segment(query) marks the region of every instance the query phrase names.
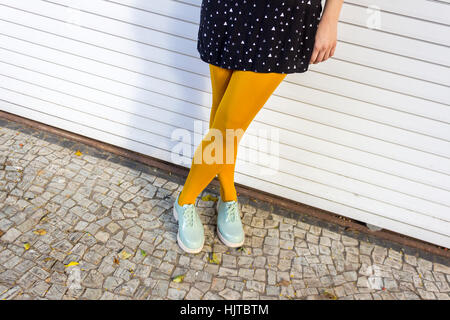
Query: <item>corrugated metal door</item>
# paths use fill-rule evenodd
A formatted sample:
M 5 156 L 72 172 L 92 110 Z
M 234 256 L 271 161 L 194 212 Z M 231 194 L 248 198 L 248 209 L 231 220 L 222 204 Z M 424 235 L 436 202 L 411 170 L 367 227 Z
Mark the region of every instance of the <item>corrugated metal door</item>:
M 450 247 L 450 39 L 450 6 L 443 1 L 409 0 L 389 1 L 345 0 L 339 24 L 339 43 L 334 57 L 327 62 L 311 66 L 308 73 L 288 75 L 254 120 L 241 143 L 238 158 L 236 182 L 446 247 Z M 196 43 L 201 0 L 172 1 L 120 0 L 113 1 L 87 0 L 16 1 L 0 0 L 0 109 L 9 112 L 164 160 L 177 162 L 172 151 L 181 143 L 174 138 L 181 128 L 191 135 L 207 130 L 211 100 L 209 66 L 198 58 Z M 265 141 L 260 132 L 276 134 L 277 148 L 256 150 L 252 143 L 257 137 Z M 276 171 L 264 170 L 274 164 L 264 162 L 275 149 L 279 155 Z M 184 141 L 191 147 L 183 165 L 189 167 L 191 154 L 198 142 L 192 138 Z M 259 162 L 244 162 L 255 151 Z M 204 123 L 200 131 L 195 126 L 200 122 Z

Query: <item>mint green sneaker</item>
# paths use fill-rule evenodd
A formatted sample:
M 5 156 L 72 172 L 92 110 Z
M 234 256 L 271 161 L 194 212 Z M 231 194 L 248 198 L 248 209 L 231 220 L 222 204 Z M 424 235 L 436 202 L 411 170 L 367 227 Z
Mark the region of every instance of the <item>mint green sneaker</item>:
M 178 226 L 177 241 L 179 246 L 185 251 L 189 253 L 198 253 L 202 250 L 204 243 L 204 229 L 202 224 L 200 218 L 196 212 L 194 204 L 186 204 L 182 206 L 179 205 L 178 202 L 179 195 L 178 195 L 173 206 L 173 212 L 175 220 L 178 221 Z
M 226 202 L 222 201 L 220 195 L 216 207 L 218 215 L 217 220 L 217 231 L 219 239 L 228 247 L 240 247 L 243 245 L 245 236 L 244 237 L 244 232 L 237 201 L 228 201 Z

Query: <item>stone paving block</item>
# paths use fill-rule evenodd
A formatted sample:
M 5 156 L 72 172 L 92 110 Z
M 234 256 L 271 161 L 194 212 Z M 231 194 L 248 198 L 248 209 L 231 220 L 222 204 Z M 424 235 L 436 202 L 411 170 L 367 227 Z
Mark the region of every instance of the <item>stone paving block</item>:
M 241 281 L 229 280 L 227 280 L 226 285 L 226 287 L 239 292 L 242 292 L 245 286 L 245 283 Z
M 103 286 L 104 288 L 110 291 L 112 291 L 117 288 L 120 284 L 124 282 L 124 281 L 122 278 L 109 276 L 109 277 L 106 278 Z
M 102 231 L 98 231 L 95 236 L 95 238 L 99 241 L 104 243 L 107 242 L 110 236 L 109 233 Z
M 59 284 L 55 283 L 48 289 L 45 295 L 45 297 L 51 300 L 61 300 L 63 297 L 67 289 L 64 285 Z
M 37 281 L 29 290 L 30 294 L 34 296 L 38 296 L 43 297 L 47 292 L 50 287 L 50 285 L 43 281 Z
M 216 277 L 212 279 L 211 286 L 211 290 L 216 291 L 221 291 L 225 288 L 226 280 L 227 279 L 221 278 L 216 278 Z
M 241 294 L 239 292 L 232 290 L 228 288 L 226 288 L 220 292 L 219 291 L 219 295 L 226 299 L 227 300 L 237 300 L 241 298 Z
M 1 238 L 2 241 L 11 242 L 15 241 L 21 234 L 21 232 L 15 228 L 10 228 Z
M 194 286 L 203 294 L 207 292 L 211 287 L 211 283 L 209 282 L 197 281 L 199 282 L 195 282 Z
M 201 291 L 194 287 L 192 287 L 190 291 L 188 293 L 185 298 L 187 300 L 200 300 L 202 298 L 203 294 Z
M 140 283 L 139 279 L 132 279 L 128 281 L 127 281 L 123 284 L 114 290 L 114 292 L 120 295 L 123 295 L 132 297 L 136 291 Z
M 449 275 L 450 275 L 450 266 L 448 266 L 438 263 L 434 263 L 434 268 L 433 266 L 434 271 L 443 273 Z
M 177 289 L 173 288 L 169 288 L 171 289 L 168 289 L 168 299 L 175 300 L 182 300 L 184 299 L 186 295 L 186 291 L 184 290 Z M 188 299 L 187 296 L 186 299 Z

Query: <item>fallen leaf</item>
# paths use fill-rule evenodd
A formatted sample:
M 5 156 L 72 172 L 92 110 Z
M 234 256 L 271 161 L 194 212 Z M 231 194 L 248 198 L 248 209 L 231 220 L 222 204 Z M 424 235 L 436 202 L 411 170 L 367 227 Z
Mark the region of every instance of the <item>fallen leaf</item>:
M 175 277 L 171 280 L 174 282 L 179 283 L 183 282 L 183 281 L 185 277 L 185 275 L 179 275 Z
M 81 151 L 79 150 L 78 149 L 75 153 L 76 156 L 82 156 L 83 155 Z
M 208 259 L 210 263 L 219 264 L 220 264 L 220 261 L 216 254 L 212 252 L 211 254 L 210 252 L 210 257 Z
M 30 248 L 30 244 L 29 243 L 25 243 L 24 245 L 24 249 L 27 250 L 31 249 Z
M 248 249 L 242 246 L 243 247 L 238 247 L 236 250 L 240 252 L 245 252 L 243 253 L 249 254 L 251 253 L 250 249 Z
M 79 263 L 74 261 L 72 261 L 68 264 L 64 266 L 67 267 L 79 265 Z
M 114 257 L 113 262 L 115 264 L 120 264 L 120 262 L 118 258 L 116 257 Z
M 42 229 L 37 229 L 39 230 L 34 230 L 33 233 L 39 235 L 45 235 L 47 233 L 46 230 Z
M 147 255 L 146 251 L 145 251 L 141 249 L 140 252 L 143 257 L 145 257 Z
M 213 196 L 210 194 L 207 195 L 202 197 L 201 200 L 204 201 L 218 201 L 218 198 Z
M 333 294 L 329 292 L 324 290 L 322 294 L 327 298 L 333 300 L 337 300 L 337 297 Z
M 131 257 L 132 255 L 126 251 L 124 250 L 119 254 L 120 258 L 121 258 L 125 260 Z

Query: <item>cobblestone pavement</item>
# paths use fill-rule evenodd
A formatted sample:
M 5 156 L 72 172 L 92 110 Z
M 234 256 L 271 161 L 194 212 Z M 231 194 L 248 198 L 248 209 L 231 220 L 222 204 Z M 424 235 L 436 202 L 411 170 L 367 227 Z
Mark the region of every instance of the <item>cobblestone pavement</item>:
M 198 199 L 197 207 L 205 226 L 205 245 L 202 252 L 195 255 L 185 254 L 176 243 L 177 224 L 172 215 L 172 204 L 180 190 L 183 178 L 80 144 L 0 119 L 0 299 L 449 299 L 450 265 L 446 259 L 370 239 L 300 214 L 290 214 L 245 197 L 239 198 L 247 238 L 241 250 L 225 248 L 215 234 L 214 200 L 203 201 L 201 196 L 218 195 L 207 188 Z

